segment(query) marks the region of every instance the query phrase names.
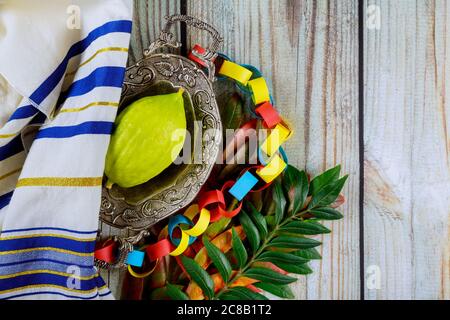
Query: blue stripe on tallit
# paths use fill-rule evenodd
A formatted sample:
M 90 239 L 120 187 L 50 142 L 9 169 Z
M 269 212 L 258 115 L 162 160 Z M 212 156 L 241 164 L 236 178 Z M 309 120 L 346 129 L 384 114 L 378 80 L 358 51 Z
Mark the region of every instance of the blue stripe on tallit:
M 15 110 L 15 111 L 10 117 L 8 121 L 21 119 L 25 119 L 33 116 L 37 114 L 39 111 L 38 109 L 31 105 L 27 105 L 27 106 L 20 107 Z
M 131 33 L 132 27 L 132 22 L 128 20 L 120 20 L 116 21 L 113 21 L 106 23 L 90 32 L 86 38 L 74 44 L 69 50 L 66 56 L 60 65 L 56 69 L 43 83 L 29 98 L 38 105 L 51 93 L 61 80 L 65 73 L 70 59 L 75 56 L 79 55 L 87 49 L 91 43 L 100 37 L 110 33 L 116 32 Z
M 60 292 L 42 291 L 40 292 L 32 292 L 14 295 L 9 297 L 5 298 L 6 300 L 11 299 L 29 296 L 38 295 L 46 295 L 44 294 L 53 295 L 59 295 L 71 299 L 91 300 L 100 296 L 101 297 L 106 296 L 111 294 L 110 290 L 106 293 L 102 294 L 97 293 L 91 296 L 83 297 L 85 296 L 78 296 L 65 294 Z
M 13 139 L 5 145 L 1 147 L 0 148 L 0 161 L 2 161 L 15 155 L 20 152 L 24 150 L 24 149 L 20 135 L 19 135 Z
M 38 132 L 35 139 L 52 138 L 68 138 L 73 137 L 78 135 L 95 134 L 104 134 L 108 135 L 112 132 L 114 124 L 113 122 L 95 121 L 90 121 L 92 122 L 87 122 L 74 126 L 54 127 L 43 129 Z
M 27 238 L 9 239 L 4 240 L 0 238 L 0 252 L 19 250 L 35 248 L 48 247 L 56 248 L 61 249 L 68 250 L 80 253 L 90 253 L 94 251 L 95 247 L 95 241 L 79 241 L 71 239 L 48 236 L 32 237 Z
M 61 105 L 68 98 L 83 95 L 91 91 L 97 87 L 112 87 L 121 88 L 122 86 L 126 69 L 123 67 L 99 67 L 86 77 L 79 80 L 75 82 L 70 86 L 66 92 L 61 93 L 60 97 L 58 101 L 57 105 Z
M 7 230 L 2 230 L 2 234 L 9 233 L 14 233 L 28 231 L 41 231 L 45 230 L 62 231 L 70 233 L 79 234 L 86 234 L 84 235 L 93 234 L 97 234 L 98 232 L 97 230 L 89 231 L 82 231 L 69 229 L 65 228 L 49 227 L 36 227 L 32 228 L 13 229 Z
M 18 265 L 35 264 L 39 266 L 43 264 L 51 264 L 65 266 L 75 266 L 80 268 L 81 269 L 91 269 L 94 267 L 91 265 L 78 265 L 73 263 L 69 263 L 65 261 L 56 260 L 52 259 L 46 259 L 42 258 L 40 259 L 36 259 L 24 260 L 7 263 L 0 263 L 0 267 L 4 268 L 6 269 L 10 267 L 15 267 L 14 271 L 16 271 Z M 54 270 L 58 270 L 59 267 L 55 267 L 51 269 Z M 2 273 L 0 272 L 0 274 L 4 274 Z M 40 267 L 35 268 L 36 269 Z M 4 272 L 7 273 L 7 271 Z
M 62 287 L 62 289 L 67 288 L 68 282 L 76 280 L 72 277 L 64 276 L 47 273 L 38 273 L 36 274 L 29 274 L 12 277 L 13 278 L 0 279 L 0 294 L 4 291 L 32 285 L 53 285 Z M 105 285 L 104 281 L 98 276 L 88 280 L 84 280 L 76 279 L 80 286 L 75 290 L 80 290 L 87 291 L 92 290 L 98 287 L 99 288 Z
M 11 200 L 11 199 L 13 195 L 13 191 L 10 192 L 0 196 L 0 209 L 1 209 L 7 206 Z

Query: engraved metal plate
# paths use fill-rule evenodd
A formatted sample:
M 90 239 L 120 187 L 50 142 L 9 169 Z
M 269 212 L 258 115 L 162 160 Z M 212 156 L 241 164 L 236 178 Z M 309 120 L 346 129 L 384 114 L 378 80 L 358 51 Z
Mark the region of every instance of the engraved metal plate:
M 131 188 L 124 189 L 115 185 L 110 191 L 103 186 L 100 214 L 101 220 L 115 227 L 139 231 L 147 229 L 157 222 L 178 211 L 193 201 L 202 186 L 206 182 L 218 155 L 222 137 L 222 127 L 218 108 L 211 81 L 214 74 L 212 59 L 222 40 L 214 29 L 205 23 L 192 17 L 178 15 L 169 17 L 167 25 L 161 33 L 160 38 L 155 41 L 146 52 L 147 57 L 127 69 L 120 103 L 119 112 L 132 102 L 145 96 L 164 94 L 175 92 L 182 86 L 185 90 L 183 95 L 188 128 L 192 144 L 196 138 L 201 142 L 201 161 L 189 164 L 172 165 L 156 177 L 141 185 Z M 169 53 L 153 53 L 158 49 L 170 47 L 176 48 L 181 45 L 174 41 L 169 29 L 172 24 L 181 21 L 189 25 L 203 29 L 211 33 L 214 41 L 212 46 L 203 57 L 208 63 L 208 75 L 193 62 L 184 57 Z M 193 159 L 195 150 L 191 150 Z

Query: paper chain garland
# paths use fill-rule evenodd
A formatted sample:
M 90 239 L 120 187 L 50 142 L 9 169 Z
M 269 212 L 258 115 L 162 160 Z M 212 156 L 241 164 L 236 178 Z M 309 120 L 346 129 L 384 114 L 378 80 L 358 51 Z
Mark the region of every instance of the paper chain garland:
M 258 158 L 261 164 L 244 169 L 237 181 L 227 181 L 220 190 L 213 190 L 205 192 L 199 196 L 198 204 L 191 205 L 183 214 L 176 215 L 170 218 L 167 228 L 163 229 L 161 239 L 155 243 L 129 252 L 125 261 L 132 276 L 142 278 L 149 276 L 155 270 L 158 260 L 167 256 L 177 257 L 189 250 L 191 245 L 195 248 L 195 240 L 206 231 L 210 223 L 215 222 L 223 217 L 231 218 L 237 215 L 242 207 L 242 201 L 248 193 L 261 191 L 270 186 L 273 181 L 286 169 L 288 160 L 286 154 L 281 146 L 292 136 L 293 132 L 273 106 L 273 101 L 266 82 L 257 69 L 248 65 L 239 65 L 224 55 L 219 55 L 220 62 L 215 62 L 218 67 L 218 76 L 234 80 L 239 88 L 245 93 L 251 95 L 252 101 L 255 106 L 254 114 L 261 119 L 264 127 L 271 130 L 268 136 L 258 149 Z M 115 252 L 118 244 L 110 239 L 95 251 L 95 259 L 109 263 L 116 261 Z M 199 58 L 206 54 L 206 50 L 196 44 L 188 57 L 201 66 L 206 67 L 206 62 Z M 239 202 L 235 209 L 227 212 L 225 196 L 226 191 Z M 155 262 L 154 268 L 142 273 L 137 273 L 132 267 L 143 267 L 146 255 L 149 262 Z M 254 120 L 243 125 L 238 131 L 235 137 L 239 135 L 245 135 L 248 130 L 257 128 Z M 261 188 L 254 190 L 260 179 L 266 183 Z M 178 229 L 181 237 L 175 237 L 174 233 Z M 264 155 L 268 157 L 268 161 L 265 161 Z

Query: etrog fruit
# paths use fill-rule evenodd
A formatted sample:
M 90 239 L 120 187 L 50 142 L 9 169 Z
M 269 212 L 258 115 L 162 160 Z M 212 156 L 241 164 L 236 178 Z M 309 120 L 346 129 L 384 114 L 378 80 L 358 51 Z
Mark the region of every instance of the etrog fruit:
M 159 174 L 173 163 L 183 147 L 186 134 L 186 121 L 182 88 L 177 93 L 145 97 L 133 103 L 123 110 L 117 118 L 115 130 L 112 135 L 106 158 L 105 174 L 108 178 L 107 187 L 110 188 L 114 183 L 124 188 L 130 188 L 146 182 Z

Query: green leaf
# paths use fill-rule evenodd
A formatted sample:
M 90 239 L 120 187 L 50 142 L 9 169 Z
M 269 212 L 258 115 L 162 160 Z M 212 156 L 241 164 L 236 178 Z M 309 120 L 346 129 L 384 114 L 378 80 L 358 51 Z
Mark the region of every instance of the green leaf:
M 305 171 L 300 171 L 296 168 L 290 165 L 289 165 L 285 173 L 283 178 L 284 182 L 283 184 L 289 200 L 292 212 L 290 213 L 295 214 L 301 210 L 306 200 L 308 193 L 309 186 L 308 183 L 308 178 Z
M 189 300 L 189 298 L 178 286 L 170 284 L 167 284 L 166 287 L 166 294 L 173 300 Z
M 157 288 L 152 291 L 150 295 L 150 299 L 153 300 L 167 300 L 167 298 L 171 298 L 167 295 L 167 287 L 165 286 L 163 287 Z
M 244 267 L 246 262 L 247 262 L 248 256 L 247 252 L 241 240 L 236 232 L 233 227 L 232 232 L 232 244 L 234 256 L 235 256 L 238 262 L 239 268 L 243 268 Z
M 308 206 L 308 209 L 314 209 L 314 208 L 327 206 L 331 204 L 336 200 L 340 193 L 349 175 L 347 175 L 342 178 L 332 182 L 326 185 L 322 188 L 315 194 L 312 197 L 311 201 Z
M 254 206 L 251 202 L 248 202 L 247 206 L 249 209 L 249 215 L 259 231 L 260 232 L 261 238 L 265 238 L 267 236 L 268 232 L 267 223 L 264 217 Z
M 316 194 L 324 187 L 329 184 L 338 179 L 340 174 L 341 169 L 341 165 L 337 165 L 337 166 L 326 171 L 321 174 L 313 179 L 310 184 L 310 187 L 309 194 L 314 196 Z
M 276 180 L 274 184 L 273 193 L 273 200 L 275 204 L 275 223 L 278 224 L 281 222 L 284 216 L 285 211 L 286 207 L 286 200 L 284 195 L 283 192 L 281 184 L 279 180 Z
M 268 300 L 266 297 L 249 289 L 245 287 L 235 287 L 229 289 L 218 297 L 222 300 Z
M 284 263 L 281 263 L 277 264 L 278 267 L 290 273 L 305 275 L 313 273 L 313 271 L 306 263 L 297 265 Z
M 253 251 L 254 252 L 258 249 L 261 239 L 257 228 L 251 220 L 250 218 L 244 210 L 243 209 L 239 215 L 239 218 L 240 222 L 249 241 Z
M 254 286 L 265 291 L 281 298 L 290 299 L 294 299 L 295 297 L 289 286 L 281 285 L 275 285 L 271 283 L 261 282 L 257 283 L 255 283 Z
M 280 248 L 285 248 L 306 249 L 316 247 L 322 244 L 321 243 L 321 242 L 313 239 L 307 238 L 298 237 L 284 236 L 283 235 L 276 238 L 269 242 L 269 246 Z
M 314 248 L 310 248 L 308 249 L 303 249 L 292 252 L 291 253 L 291 254 L 296 255 L 302 258 L 310 260 L 318 260 L 322 259 L 322 258 L 319 252 Z
M 326 234 L 331 232 L 329 229 L 319 223 L 312 221 L 294 221 L 280 228 L 279 231 L 292 233 L 304 235 L 309 235 Z
M 211 260 L 214 264 L 222 277 L 222 278 L 226 284 L 227 283 L 230 277 L 232 272 L 232 268 L 230 263 L 227 258 L 222 252 L 220 249 L 219 249 L 214 245 L 205 237 L 204 236 L 203 241 L 204 245 Z
M 314 215 L 317 219 L 326 220 L 338 220 L 344 217 L 343 216 L 339 211 L 338 211 L 334 209 L 326 207 L 322 208 L 319 208 L 310 210 L 309 212 Z
M 190 276 L 195 283 L 201 288 L 205 296 L 206 296 L 210 299 L 214 296 L 214 283 L 212 279 L 208 273 L 198 264 L 194 260 L 189 258 L 185 256 L 181 256 L 181 260 L 184 267 L 186 271 Z
M 245 300 L 245 298 L 243 298 L 237 294 L 236 293 L 227 291 L 219 295 L 218 299 L 223 300 Z
M 256 258 L 256 261 L 262 261 L 271 262 L 275 264 L 279 263 L 283 263 L 302 264 L 308 262 L 309 260 L 303 258 L 289 253 L 281 252 L 269 251 L 265 251 L 267 252 L 264 252 Z
M 288 284 L 296 281 L 298 279 L 285 275 L 284 275 L 270 269 L 259 267 L 255 267 L 248 270 L 244 273 L 244 276 L 257 280 L 259 280 L 265 282 L 269 282 L 275 284 Z
M 267 225 L 271 226 L 269 227 L 274 227 L 275 225 L 275 218 L 272 214 L 271 216 L 266 216 L 265 219 L 267 223 Z
M 209 225 L 204 234 L 209 238 L 207 239 L 212 239 L 216 237 L 216 236 L 224 231 L 227 227 L 230 224 L 231 220 L 230 218 L 223 217 L 219 220 Z
M 225 129 L 235 129 L 239 128 L 243 117 L 243 104 L 241 99 L 238 94 L 234 94 L 228 101 L 225 108 L 223 108 L 222 117 L 222 124 Z

